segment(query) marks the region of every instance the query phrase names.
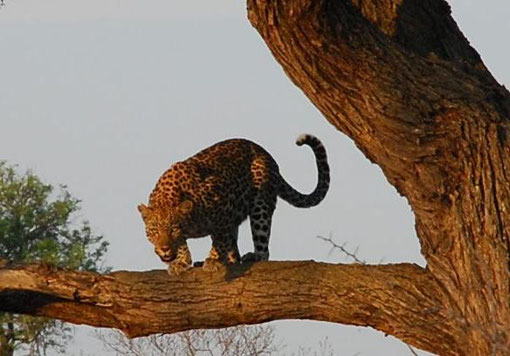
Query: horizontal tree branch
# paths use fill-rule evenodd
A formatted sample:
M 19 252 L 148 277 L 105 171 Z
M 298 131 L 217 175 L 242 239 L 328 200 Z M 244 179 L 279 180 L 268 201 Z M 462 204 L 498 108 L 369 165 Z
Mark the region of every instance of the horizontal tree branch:
M 439 297 L 444 295 L 427 271 L 414 264 L 380 265 L 335 265 L 310 261 L 288 262 L 283 261 L 231 266 L 213 274 L 196 268 L 178 277 L 169 276 L 165 271 L 130 272 L 120 271 L 104 275 L 88 272 L 79 272 L 49 268 L 43 265 L 11 266 L 7 264 L 0 266 L 0 311 L 20 313 L 58 318 L 72 323 L 121 329 L 127 336 L 134 337 L 158 333 L 171 333 L 190 329 L 227 327 L 242 324 L 252 324 L 282 319 L 305 319 L 327 321 L 360 326 L 369 326 L 423 349 L 448 354 L 456 354 L 450 334 L 450 330 L 458 330 L 451 312 L 444 309 L 446 304 Z

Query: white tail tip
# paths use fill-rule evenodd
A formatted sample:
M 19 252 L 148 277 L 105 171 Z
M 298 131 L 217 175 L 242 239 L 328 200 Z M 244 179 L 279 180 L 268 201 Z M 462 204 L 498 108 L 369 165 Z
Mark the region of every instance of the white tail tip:
M 303 144 L 307 139 L 309 135 L 307 134 L 301 134 L 296 140 L 296 144 L 300 146 L 303 145 Z

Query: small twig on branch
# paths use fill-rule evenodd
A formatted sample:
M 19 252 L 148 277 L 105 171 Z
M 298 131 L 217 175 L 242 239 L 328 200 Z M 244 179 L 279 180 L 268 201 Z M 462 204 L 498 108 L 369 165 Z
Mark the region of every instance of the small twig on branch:
M 316 237 L 332 245 L 330 252 L 336 249 L 340 250 L 343 253 L 347 256 L 353 259 L 356 263 L 364 265 L 366 265 L 366 261 L 360 260 L 357 256 L 357 252 L 358 254 L 359 247 L 356 248 L 354 252 L 352 252 L 348 251 L 345 247 L 347 243 L 345 242 L 341 245 L 338 244 L 333 240 L 331 235 L 327 238 L 319 235 Z M 409 349 L 412 355 L 417 356 L 419 355 L 416 352 L 412 347 L 412 346 L 404 342 L 404 343 Z
M 416 352 L 412 346 L 404 342 L 405 346 L 406 344 L 409 349 L 412 355 L 417 356 L 419 356 L 417 352 Z
M 346 242 L 341 245 L 337 244 L 332 238 L 331 235 L 327 238 L 319 235 L 316 237 L 322 240 L 331 244 L 331 248 L 330 252 L 336 249 L 340 250 L 343 253 L 348 257 L 352 258 L 354 261 L 356 263 L 365 265 L 367 263 L 364 261 L 359 259 L 356 254 L 357 254 L 359 248 L 356 248 L 354 252 L 349 251 L 344 247 L 348 244 Z

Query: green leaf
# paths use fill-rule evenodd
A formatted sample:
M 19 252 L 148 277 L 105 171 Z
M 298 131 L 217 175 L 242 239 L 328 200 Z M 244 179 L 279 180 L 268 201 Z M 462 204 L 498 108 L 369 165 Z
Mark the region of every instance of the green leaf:
M 4 161 L 0 161 L 0 258 L 23 262 L 31 262 L 40 261 L 48 264 L 71 269 L 105 272 L 110 270 L 104 266 L 104 259 L 109 243 L 100 235 L 95 235 L 87 222 L 73 223 L 73 217 L 80 209 L 80 201 L 72 196 L 63 185 L 56 187 L 42 182 L 36 175 L 29 171 L 21 175 L 17 173 L 15 166 L 10 166 Z M 0 336 L 8 335 L 7 342 L 16 349 L 24 349 L 37 350 L 38 354 L 51 348 L 57 350 L 63 349 L 70 338 L 71 329 L 67 324 L 51 319 L 0 313 Z

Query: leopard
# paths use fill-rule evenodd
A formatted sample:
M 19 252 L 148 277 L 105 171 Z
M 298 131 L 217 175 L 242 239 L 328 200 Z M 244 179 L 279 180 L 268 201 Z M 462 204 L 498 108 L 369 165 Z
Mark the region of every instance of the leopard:
M 175 163 L 161 175 L 149 196 L 148 205 L 140 204 L 138 208 L 145 226 L 146 234 L 160 260 L 168 265 L 168 274 L 177 275 L 193 267 L 190 251 L 186 240 L 210 236 L 212 241 L 210 252 L 201 266 L 205 271 L 218 271 L 222 266 L 239 263 L 252 263 L 269 260 L 269 243 L 273 215 L 278 197 L 296 207 L 307 208 L 318 205 L 325 197 L 328 191 L 330 182 L 330 170 L 325 148 L 318 138 L 309 134 L 301 134 L 296 141 L 297 146 L 308 145 L 314 153 L 318 175 L 316 186 L 310 194 L 303 194 L 294 189 L 282 176 L 275 160 L 265 149 L 256 143 L 246 139 L 237 138 L 221 141 L 199 152 L 188 159 Z M 254 250 L 241 257 L 238 247 L 238 226 L 249 218 Z

